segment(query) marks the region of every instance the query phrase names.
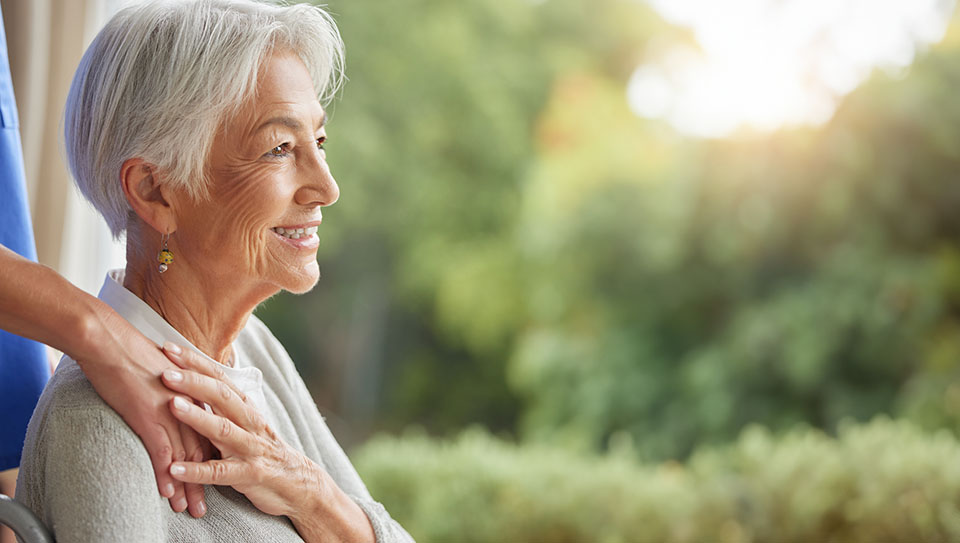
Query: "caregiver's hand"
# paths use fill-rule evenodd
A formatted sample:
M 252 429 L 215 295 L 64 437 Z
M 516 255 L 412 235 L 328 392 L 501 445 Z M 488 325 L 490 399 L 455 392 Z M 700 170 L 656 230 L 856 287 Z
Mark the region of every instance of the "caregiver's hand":
M 172 394 L 156 378 L 165 369 L 175 367 L 154 344 L 104 303 L 76 287 L 52 269 L 28 260 L 0 244 L 0 329 L 49 345 L 67 354 L 76 361 L 98 393 L 123 419 L 141 439 L 151 459 L 160 493 L 169 499 L 171 507 L 178 512 L 188 508 L 193 516 L 201 517 L 206 509 L 200 485 L 184 485 L 170 476 L 168 470 L 171 461 L 189 458 L 205 458 L 204 450 L 210 446 L 191 429 L 172 417 L 166 405 Z
M 192 516 L 200 519 L 206 512 L 202 485 L 184 484 L 169 475 L 168 467 L 172 461 L 189 459 L 198 461 L 209 457 L 209 444 L 192 429 L 172 417 L 167 406 L 170 399 L 170 391 L 163 387 L 156 377 L 165 369 L 176 368 L 154 344 L 118 315 L 111 311 L 102 315 L 96 339 L 91 342 L 89 354 L 73 355 L 94 387 L 104 400 L 119 413 L 124 420 L 141 439 L 151 458 L 161 494 L 169 499 L 172 509 L 178 512 L 188 509 Z
M 268 514 L 288 516 L 305 541 L 374 541 L 373 530 L 363 510 L 341 490 L 325 470 L 299 451 L 285 443 L 273 430 L 257 410 L 245 401 L 243 394 L 233 385 L 218 366 L 190 351 L 180 352 L 178 347 L 165 345 L 164 350 L 183 370 L 168 370 L 163 372 L 163 381 L 169 388 L 191 398 L 176 396 L 170 403 L 172 414 L 208 439 L 221 453 L 221 459 L 202 462 L 174 462 L 169 472 L 182 482 L 231 486 L 243 494 L 260 510 Z M 193 400 L 211 405 L 212 413 L 196 405 Z
M 188 509 L 193 517 L 200 518 L 206 513 L 202 485 L 185 484 L 170 476 L 168 469 L 172 461 L 189 459 L 198 461 L 210 457 L 209 444 L 188 426 L 171 417 L 167 404 L 170 400 L 170 393 L 157 379 L 157 375 L 165 369 L 175 367 L 153 343 L 112 310 L 100 316 L 99 332 L 88 355 L 74 356 L 98 394 L 114 409 L 140 438 L 149 453 L 161 495 L 170 499 L 170 507 L 179 512 Z

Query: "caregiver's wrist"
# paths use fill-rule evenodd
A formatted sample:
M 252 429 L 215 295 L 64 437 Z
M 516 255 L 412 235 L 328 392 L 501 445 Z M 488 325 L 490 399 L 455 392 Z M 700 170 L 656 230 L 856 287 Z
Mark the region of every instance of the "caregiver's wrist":
M 117 316 L 111 308 L 98 299 L 83 293 L 77 304 L 72 304 L 73 309 L 70 318 L 73 330 L 59 347 L 68 355 L 77 361 L 84 370 L 91 364 L 101 365 L 119 362 L 111 349 L 116 347 L 116 332 L 124 326 L 128 324 Z
M 61 300 L 60 325 L 50 345 L 60 350 L 78 362 L 82 368 L 89 359 L 99 361 L 102 347 L 109 333 L 107 329 L 108 315 L 112 310 L 101 301 L 60 278 L 66 284 L 57 289 Z
M 76 287 L 49 267 L 24 260 L 18 256 L 12 263 L 14 278 L 30 276 L 29 284 L 38 285 L 32 295 L 35 300 L 35 311 L 26 313 L 26 325 L 24 330 L 11 330 L 66 353 L 73 357 L 87 354 L 87 346 L 91 344 L 91 336 L 98 326 L 96 322 L 91 301 L 96 299 Z M 18 285 L 19 291 L 24 291 L 25 285 Z

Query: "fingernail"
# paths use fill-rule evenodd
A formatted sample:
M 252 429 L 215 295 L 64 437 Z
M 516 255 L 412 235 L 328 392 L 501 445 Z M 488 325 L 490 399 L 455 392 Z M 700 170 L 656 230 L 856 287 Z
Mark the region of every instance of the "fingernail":
M 175 503 L 175 509 L 177 512 L 181 512 L 187 509 L 188 505 L 188 504 L 185 498 L 179 498 Z
M 172 483 L 168 483 L 164 485 L 163 489 L 163 493 L 164 497 L 168 498 L 173 497 L 175 491 L 174 487 Z
M 189 408 L 189 404 L 186 400 L 179 396 L 175 396 L 173 402 L 175 408 L 181 411 L 185 411 Z
M 183 475 L 186 471 L 184 466 L 177 464 L 172 464 L 169 470 L 171 475 Z
M 183 352 L 180 346 L 176 344 L 169 341 L 166 341 L 163 346 L 163 349 L 168 352 L 179 355 Z
M 166 379 L 171 382 L 181 382 L 183 379 L 183 375 L 181 372 L 174 370 L 166 370 L 162 373 Z
M 205 503 L 201 501 L 196 505 L 196 509 L 199 516 L 201 516 L 205 515 L 206 511 L 206 507 Z

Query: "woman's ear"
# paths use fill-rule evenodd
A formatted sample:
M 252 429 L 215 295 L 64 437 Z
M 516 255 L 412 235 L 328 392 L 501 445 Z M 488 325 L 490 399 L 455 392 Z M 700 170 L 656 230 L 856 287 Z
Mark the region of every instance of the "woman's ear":
M 121 165 L 120 178 L 125 196 L 133 211 L 146 223 L 160 233 L 170 233 L 176 230 L 176 217 L 172 206 L 165 189 L 159 182 L 157 166 L 138 158 L 130 158 Z

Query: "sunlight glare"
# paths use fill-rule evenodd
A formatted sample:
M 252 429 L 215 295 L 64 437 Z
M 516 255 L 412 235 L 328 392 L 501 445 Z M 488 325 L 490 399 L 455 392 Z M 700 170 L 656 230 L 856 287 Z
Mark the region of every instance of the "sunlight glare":
M 917 50 L 942 39 L 956 0 L 747 0 L 646 0 L 667 22 L 691 28 L 700 50 L 684 45 L 650 48 L 650 58 L 633 73 L 627 88 L 628 99 L 635 114 L 649 118 L 664 118 L 683 133 L 704 137 L 723 137 L 745 127 L 766 133 L 790 125 L 825 123 L 833 115 L 838 99 L 858 86 L 874 68 L 903 71 L 912 61 Z

